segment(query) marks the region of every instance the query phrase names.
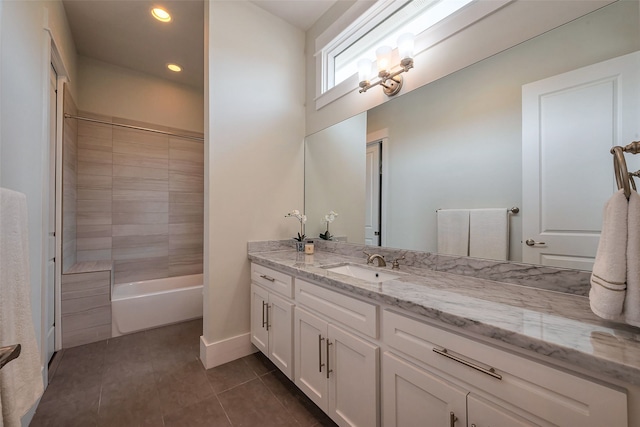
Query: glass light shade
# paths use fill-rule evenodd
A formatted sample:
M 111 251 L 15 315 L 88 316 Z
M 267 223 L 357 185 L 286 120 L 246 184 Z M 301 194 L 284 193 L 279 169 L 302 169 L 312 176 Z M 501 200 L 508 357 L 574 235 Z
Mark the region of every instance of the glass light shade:
M 371 74 L 372 62 L 371 60 L 366 58 L 362 58 L 357 62 L 358 70 L 359 82 L 366 81 L 370 80 Z
M 388 72 L 391 67 L 391 60 L 392 48 L 388 46 L 381 46 L 376 50 L 377 66 L 379 72 Z
M 397 41 L 398 47 L 398 52 L 400 60 L 409 58 L 413 58 L 414 44 L 414 40 L 415 38 L 413 34 L 409 33 L 404 34 L 400 35 Z

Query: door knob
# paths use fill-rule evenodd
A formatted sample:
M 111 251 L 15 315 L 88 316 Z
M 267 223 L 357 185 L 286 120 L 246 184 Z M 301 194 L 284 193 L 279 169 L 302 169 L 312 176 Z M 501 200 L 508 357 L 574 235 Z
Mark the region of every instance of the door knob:
M 526 245 L 531 246 L 540 245 L 544 245 L 547 243 L 543 242 L 538 242 L 532 239 L 528 239 L 525 241 Z

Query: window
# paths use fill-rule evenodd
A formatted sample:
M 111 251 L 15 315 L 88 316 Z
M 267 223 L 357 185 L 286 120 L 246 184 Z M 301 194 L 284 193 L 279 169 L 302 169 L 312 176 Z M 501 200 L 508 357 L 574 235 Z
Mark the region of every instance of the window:
M 343 18 L 347 21 L 351 12 L 352 23 L 346 25 L 342 22 L 337 22 L 316 39 L 317 80 L 316 91 L 316 109 L 319 109 L 358 88 L 357 73 L 357 61 L 363 58 L 375 59 L 375 49 L 384 45 L 395 46 L 398 35 L 409 32 L 415 35 L 415 56 L 487 16 L 513 0 L 379 0 L 363 13 L 362 9 L 347 12 Z M 417 67 L 415 72 L 422 72 Z
M 403 5 L 357 40 L 333 57 L 333 86 L 337 85 L 357 72 L 357 61 L 362 58 L 375 59 L 375 51 L 377 47 L 385 45 L 394 47 L 398 36 L 404 33 L 410 33 L 417 35 L 449 16 L 473 1 L 474 0 L 411 0 Z

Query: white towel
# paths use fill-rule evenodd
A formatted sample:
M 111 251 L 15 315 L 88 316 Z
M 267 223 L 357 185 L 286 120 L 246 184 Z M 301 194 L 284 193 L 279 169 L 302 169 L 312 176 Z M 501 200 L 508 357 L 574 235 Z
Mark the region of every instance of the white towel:
M 437 247 L 438 253 L 443 254 L 468 256 L 469 232 L 469 210 L 455 209 L 441 209 L 437 211 Z
M 628 227 L 627 250 L 627 266 L 626 270 L 627 278 L 627 286 L 624 304 L 624 316 L 625 322 L 634 326 L 640 327 L 640 195 L 633 190 L 630 195 L 628 206 Z
M 619 320 L 622 313 L 626 290 L 627 260 L 628 202 L 622 190 L 618 190 L 606 203 L 603 215 L 603 225 L 591 278 L 591 287 L 589 295 L 591 309 L 597 316 L 610 320 Z
M 509 253 L 509 220 L 507 208 L 496 208 L 492 209 L 470 209 L 470 216 L 469 256 L 474 257 L 495 260 L 507 260 Z
M 21 419 L 41 396 L 43 392 L 43 382 L 40 357 L 33 324 L 30 297 L 28 242 L 26 198 L 24 194 L 0 188 L 0 346 L 21 343 L 22 349 L 20 356 L 3 367 L 0 371 L 0 399 L 2 410 L 2 424 L 6 427 L 21 426 Z

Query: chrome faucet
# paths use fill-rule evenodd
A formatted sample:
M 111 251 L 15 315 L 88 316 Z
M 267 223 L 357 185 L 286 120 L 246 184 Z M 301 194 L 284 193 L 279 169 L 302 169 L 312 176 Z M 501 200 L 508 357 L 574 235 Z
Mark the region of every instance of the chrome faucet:
M 377 254 L 370 254 L 364 251 L 363 252 L 366 256 L 367 254 L 367 264 L 373 264 L 373 261 L 377 259 L 378 263 L 377 264 L 378 267 L 386 267 L 386 263 L 384 259 L 384 256 Z

